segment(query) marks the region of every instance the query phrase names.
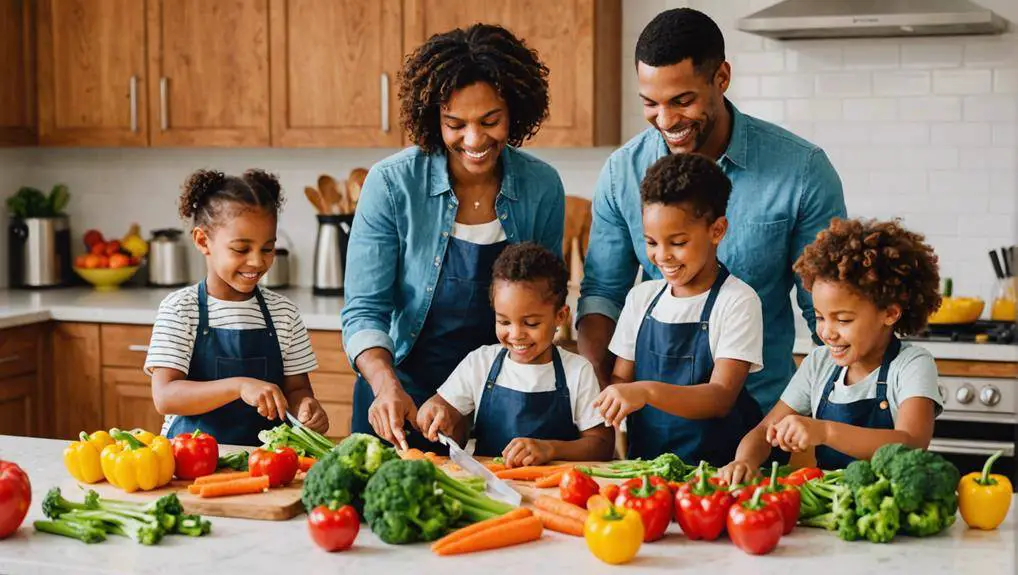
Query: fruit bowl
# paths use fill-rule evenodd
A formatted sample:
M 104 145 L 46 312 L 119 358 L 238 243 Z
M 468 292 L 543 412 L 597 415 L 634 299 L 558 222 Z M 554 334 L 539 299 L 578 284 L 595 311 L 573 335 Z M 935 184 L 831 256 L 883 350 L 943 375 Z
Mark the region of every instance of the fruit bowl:
M 111 291 L 119 289 L 119 286 L 133 277 L 138 270 L 140 266 L 126 266 L 115 268 L 89 268 L 73 267 L 73 270 L 86 281 L 94 286 L 97 291 Z
M 943 297 L 940 308 L 928 318 L 928 323 L 932 325 L 944 325 L 973 323 L 979 319 L 986 303 L 980 298 L 958 297 Z

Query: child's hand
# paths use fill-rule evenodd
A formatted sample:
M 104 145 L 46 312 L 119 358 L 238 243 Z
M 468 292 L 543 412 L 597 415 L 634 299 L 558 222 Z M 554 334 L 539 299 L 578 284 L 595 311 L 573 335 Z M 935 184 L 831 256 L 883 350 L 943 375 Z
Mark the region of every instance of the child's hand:
M 740 460 L 735 460 L 718 470 L 718 475 L 720 479 L 729 485 L 735 485 L 743 482 L 747 482 L 759 475 L 759 470 L 745 462 Z
M 438 442 L 438 433 L 440 432 L 447 436 L 453 437 L 454 430 L 461 417 L 458 411 L 454 408 L 440 396 L 436 394 L 427 400 L 417 412 L 417 426 L 428 440 L 434 442 Z
M 507 467 L 513 467 L 535 465 L 539 465 L 551 460 L 554 455 L 554 448 L 548 441 L 528 438 L 514 438 L 501 453 Z
M 823 421 L 798 415 L 788 415 L 775 424 L 768 427 L 766 434 L 766 439 L 772 446 L 776 446 L 787 452 L 799 452 L 826 442 L 826 426 Z
M 602 391 L 594 403 L 594 407 L 598 409 L 605 421 L 606 425 L 618 427 L 627 415 L 643 408 L 646 404 L 646 396 L 643 386 L 638 383 L 612 384 Z
M 329 428 L 329 421 L 328 416 L 319 402 L 314 397 L 306 396 L 299 401 L 297 408 L 297 419 L 305 426 L 319 433 L 324 434 Z
M 242 377 L 239 387 L 239 396 L 246 404 L 257 408 L 258 413 L 269 420 L 278 419 L 284 419 L 287 407 L 287 401 L 280 387 L 274 384 L 252 378 Z

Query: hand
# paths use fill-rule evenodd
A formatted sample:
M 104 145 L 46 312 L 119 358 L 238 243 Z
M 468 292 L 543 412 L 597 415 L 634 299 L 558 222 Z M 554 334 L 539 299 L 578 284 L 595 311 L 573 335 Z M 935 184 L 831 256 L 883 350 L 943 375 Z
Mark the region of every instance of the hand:
M 788 452 L 800 452 L 812 447 L 825 443 L 827 438 L 826 425 L 824 421 L 798 415 L 788 415 L 775 424 L 768 427 L 766 434 L 766 439 L 770 444 Z
M 409 419 L 416 428 L 417 408 L 412 399 L 403 389 L 399 382 L 386 385 L 375 398 L 368 411 L 368 420 L 378 436 L 404 451 L 408 448 L 403 427 L 405 421 Z
M 270 420 L 277 419 L 285 420 L 286 409 L 288 404 L 283 392 L 278 385 L 252 378 L 242 377 L 239 384 L 239 398 L 248 405 L 255 407 L 260 415 Z
M 462 416 L 458 411 L 437 394 L 422 405 L 418 411 L 416 421 L 417 427 L 428 440 L 434 442 L 438 442 L 438 433 L 440 432 L 447 436 L 453 437 L 455 428 Z
M 718 470 L 718 475 L 722 481 L 729 485 L 734 485 L 750 481 L 760 474 L 757 467 L 751 465 L 744 461 L 739 460 L 735 460 Z
M 501 453 L 507 467 L 513 467 L 535 465 L 539 465 L 551 460 L 554 455 L 554 449 L 550 442 L 543 440 L 527 438 L 514 438 Z
M 319 433 L 324 434 L 329 428 L 329 421 L 328 416 L 319 402 L 314 397 L 306 396 L 299 401 L 297 408 L 297 419 L 305 426 Z
M 644 386 L 637 382 L 629 383 L 613 384 L 602 391 L 594 403 L 594 407 L 598 409 L 608 426 L 618 427 L 627 415 L 645 407 L 647 400 Z

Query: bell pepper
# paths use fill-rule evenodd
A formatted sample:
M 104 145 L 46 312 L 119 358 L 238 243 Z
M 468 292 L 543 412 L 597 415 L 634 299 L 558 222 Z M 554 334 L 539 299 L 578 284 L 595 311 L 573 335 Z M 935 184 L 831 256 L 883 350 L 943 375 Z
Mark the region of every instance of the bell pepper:
M 166 484 L 173 478 L 173 460 L 172 449 L 167 438 L 155 435 L 151 440 L 152 445 L 146 445 L 132 434 L 115 429 L 111 435 L 116 442 L 104 448 L 101 455 L 101 464 L 104 475 L 111 484 L 127 492 L 151 490 Z
M 134 429 L 130 433 L 153 451 L 156 455 L 159 462 L 159 466 L 158 487 L 167 484 L 173 479 L 175 471 L 175 460 L 173 454 L 173 447 L 169 440 L 165 436 L 159 435 L 140 429 Z
M 252 452 L 249 459 L 249 468 L 251 475 L 255 477 L 264 475 L 269 477 L 270 487 L 278 487 L 290 483 L 294 478 L 299 466 L 299 459 L 295 450 L 289 447 L 282 446 L 273 450 L 257 449 Z
M 14 463 L 0 460 L 0 541 L 14 533 L 22 523 L 29 509 L 31 501 L 31 486 L 28 476 L 23 469 Z
M 588 547 L 594 556 L 608 564 L 625 564 L 634 558 L 642 544 L 644 536 L 643 522 L 638 512 L 632 509 L 620 508 L 611 506 L 607 509 L 589 513 L 584 525 L 584 537 Z
M 339 506 L 337 502 L 333 501 L 329 504 L 316 506 L 308 515 L 308 528 L 312 539 L 319 547 L 329 552 L 346 550 L 351 547 L 359 532 L 360 524 L 360 519 L 354 507 L 350 505 Z
M 727 514 L 734 501 L 730 493 L 724 488 L 710 482 L 707 478 L 703 463 L 700 464 L 699 480 L 681 485 L 675 495 L 675 517 L 683 532 L 689 538 L 695 540 L 716 540 L 724 529 Z
M 634 478 L 624 483 L 622 488 L 614 503 L 618 507 L 634 509 L 640 514 L 644 527 L 644 542 L 650 542 L 655 541 L 663 537 L 672 518 L 673 510 L 673 495 L 665 480 L 659 477 L 651 477 L 646 475 L 641 478 Z
M 824 473 L 819 468 L 813 467 L 804 467 L 791 472 L 785 479 L 785 484 L 795 486 L 797 487 L 803 485 L 805 482 L 823 477 Z
M 795 528 L 800 512 L 801 500 L 800 491 L 796 487 L 781 484 L 777 477 L 778 463 L 773 462 L 770 480 L 766 486 L 762 488 L 763 494 L 761 498 L 764 503 L 775 503 L 782 513 L 783 523 L 782 535 L 787 535 Z
M 783 527 L 783 518 L 779 506 L 775 503 L 762 502 L 763 488 L 758 488 L 751 499 L 747 502 L 740 503 L 730 508 L 727 519 L 727 527 L 729 536 L 735 545 L 747 553 L 755 555 L 766 554 L 775 548 L 782 535 Z
M 587 500 L 592 496 L 599 493 L 600 487 L 596 481 L 588 475 L 574 468 L 566 471 L 563 475 L 559 485 L 560 491 L 560 498 L 565 501 L 581 507 L 585 508 Z
M 617 497 L 620 491 L 620 487 L 616 484 L 612 483 L 608 483 L 603 485 L 599 489 L 599 494 L 605 497 L 608 501 L 613 502 Z
M 991 467 L 1003 452 L 998 450 L 985 463 L 981 472 L 972 472 L 961 478 L 958 488 L 958 505 L 963 519 L 969 527 L 986 530 L 996 529 L 1007 516 L 1012 498 L 1012 484 L 1005 475 L 990 474 Z
M 106 446 L 114 442 L 107 432 L 101 430 L 95 432 L 90 435 L 82 431 L 79 436 L 79 441 L 73 442 L 64 449 L 63 456 L 64 465 L 70 475 L 80 482 L 90 484 L 96 483 L 104 479 L 100 459 L 102 451 Z
M 219 460 L 219 450 L 217 440 L 212 436 L 197 429 L 192 433 L 185 433 L 175 436 L 171 441 L 175 465 L 175 475 L 181 479 L 192 479 L 214 473 L 217 468 Z

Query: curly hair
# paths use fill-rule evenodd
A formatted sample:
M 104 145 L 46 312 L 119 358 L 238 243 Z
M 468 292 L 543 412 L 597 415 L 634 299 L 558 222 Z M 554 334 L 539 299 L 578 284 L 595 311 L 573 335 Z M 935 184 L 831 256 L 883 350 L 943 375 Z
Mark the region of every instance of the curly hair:
M 441 132 L 441 106 L 448 102 L 453 92 L 478 82 L 489 83 L 506 103 L 508 109 L 509 145 L 518 146 L 534 135 L 547 117 L 549 106 L 548 69 L 535 52 L 505 28 L 496 25 L 476 24 L 464 29 L 457 29 L 434 36 L 406 57 L 400 76 L 401 121 L 412 141 L 426 153 L 434 153 L 444 148 Z
M 220 217 L 236 212 L 236 208 L 259 208 L 277 216 L 282 204 L 282 189 L 275 175 L 256 169 L 247 170 L 240 177 L 227 175 L 222 172 L 204 169 L 193 172 L 184 183 L 179 200 L 179 213 L 182 218 L 192 221 L 195 226 L 209 228 L 217 226 Z
M 685 154 L 681 153 L 668 155 L 658 160 L 648 169 L 640 187 L 641 200 L 644 206 L 657 203 L 673 206 L 684 205 L 689 207 L 696 218 L 705 218 L 710 224 L 725 215 L 732 186 L 731 182 L 713 160 L 699 154 Z
M 817 239 L 805 248 L 793 267 L 809 291 L 817 280 L 847 284 L 882 310 L 896 303 L 902 308 L 902 314 L 895 326 L 895 331 L 903 335 L 911 335 L 921 332 L 925 328 L 928 318 L 940 305 L 938 258 L 931 246 L 925 243 L 923 235 L 904 229 L 897 220 L 883 221 L 834 218 L 828 228 L 817 235 Z
M 723 35 L 717 24 L 706 14 L 690 8 L 676 8 L 659 13 L 643 30 L 637 41 L 635 52 L 636 63 L 642 62 L 653 67 L 662 67 L 677 64 L 687 59 L 691 59 L 695 70 L 704 76 L 711 77 L 720 64 L 725 61 L 725 43 Z
M 523 242 L 506 247 L 495 261 L 492 272 L 491 296 L 493 300 L 496 281 L 500 280 L 512 283 L 523 282 L 533 283 L 542 282 L 546 283 L 548 290 L 548 299 L 555 302 L 557 309 L 567 304 L 569 273 L 562 259 L 544 247 L 533 242 Z

